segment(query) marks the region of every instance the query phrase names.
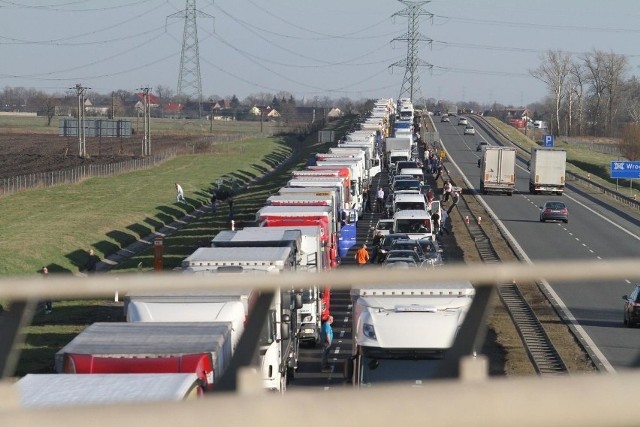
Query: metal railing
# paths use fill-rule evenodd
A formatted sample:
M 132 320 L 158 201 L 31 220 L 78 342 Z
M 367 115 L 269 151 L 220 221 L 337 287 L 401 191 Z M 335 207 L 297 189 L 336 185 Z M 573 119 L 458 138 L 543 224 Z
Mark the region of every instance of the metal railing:
M 631 370 L 622 375 L 590 375 L 543 378 L 487 378 L 482 358 L 467 355 L 451 361 L 457 365 L 460 374 L 454 379 L 427 381 L 420 387 L 384 385 L 364 390 L 344 386 L 312 391 L 289 391 L 283 396 L 268 395 L 261 388 L 260 375 L 239 369 L 236 392 L 214 394 L 197 401 L 132 404 L 126 406 L 126 416 L 142 425 L 167 426 L 186 425 L 210 419 L 222 425 L 298 426 L 302 420 L 310 426 L 353 426 L 354 420 L 359 425 L 424 425 L 458 425 L 523 426 L 556 425 L 588 427 L 634 425 L 625 409 L 636 405 L 636 392 L 640 371 Z M 436 283 L 471 279 L 480 294 L 498 283 L 541 279 L 567 281 L 606 279 L 640 279 L 636 258 L 598 263 L 578 261 L 546 262 L 530 265 L 517 263 L 453 265 L 431 270 L 427 276 L 420 270 L 386 271 L 383 276 L 378 269 L 347 269 L 323 274 L 323 280 L 334 288 L 345 289 L 357 284 L 418 283 Z M 214 282 L 209 278 L 171 274 L 110 275 L 83 278 L 67 277 L 0 279 L 0 298 L 18 303 L 38 300 L 44 293 L 56 298 L 111 296 L 115 293 L 176 290 L 247 288 L 270 290 L 279 286 L 306 287 L 317 282 L 316 274 L 284 274 L 262 277 L 257 282 L 255 276 L 235 275 Z M 18 389 L 4 383 L 0 388 L 0 425 L 83 427 L 89 418 L 93 426 L 113 425 L 114 417 L 123 415 L 124 406 L 117 405 L 29 410 L 20 406 Z M 468 323 L 475 321 L 470 312 L 483 308 L 472 307 L 459 335 L 468 341 Z M 469 346 L 457 339 L 452 348 Z M 7 325 L 4 318 L 2 331 L 6 331 Z

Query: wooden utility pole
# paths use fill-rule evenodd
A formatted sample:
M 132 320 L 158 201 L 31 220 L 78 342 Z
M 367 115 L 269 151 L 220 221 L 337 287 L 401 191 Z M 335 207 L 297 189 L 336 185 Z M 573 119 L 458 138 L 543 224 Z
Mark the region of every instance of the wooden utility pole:
M 142 144 L 142 156 L 150 156 L 151 154 L 150 124 L 150 97 L 149 95 L 151 91 L 150 87 L 137 88 L 137 90 L 141 90 L 143 95 L 143 120 L 144 134 Z
M 84 107 L 85 101 L 85 91 L 91 88 L 84 87 L 78 83 L 73 87 L 69 89 L 75 90 L 78 100 L 78 126 L 77 130 L 78 132 L 79 154 L 80 157 L 87 157 L 86 147 L 85 128 L 85 111 Z

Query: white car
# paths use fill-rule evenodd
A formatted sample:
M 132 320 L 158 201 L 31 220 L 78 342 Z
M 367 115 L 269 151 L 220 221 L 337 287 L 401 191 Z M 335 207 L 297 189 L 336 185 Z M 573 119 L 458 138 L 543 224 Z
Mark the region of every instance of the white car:
M 475 129 L 473 126 L 469 125 L 467 125 L 464 130 L 464 135 L 475 135 Z
M 458 121 L 458 125 L 468 125 L 468 119 L 465 117 L 460 117 Z
M 480 141 L 477 146 L 476 149 L 476 151 L 481 151 L 488 146 L 488 143 L 485 141 Z

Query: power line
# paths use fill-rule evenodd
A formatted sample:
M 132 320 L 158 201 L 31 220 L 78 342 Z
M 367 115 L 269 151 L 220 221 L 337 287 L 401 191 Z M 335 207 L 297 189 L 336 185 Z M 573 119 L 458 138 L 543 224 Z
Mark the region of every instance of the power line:
M 430 2 L 429 0 L 422 1 L 397 0 L 407 7 L 403 10 L 396 13 L 392 16 L 402 16 L 408 18 L 408 29 L 405 36 L 394 39 L 394 41 L 407 41 L 407 52 L 406 59 L 394 63 L 389 66 L 391 68 L 396 66 L 405 68 L 405 73 L 398 99 L 402 98 L 406 93 L 413 102 L 416 94 L 420 93 L 420 88 L 419 75 L 417 71 L 418 67 L 428 67 L 432 69 L 433 65 L 424 61 L 418 57 L 418 43 L 426 41 L 431 43 L 432 40 L 422 35 L 419 31 L 419 17 L 424 16 L 434 17 L 432 14 L 423 10 L 422 6 Z

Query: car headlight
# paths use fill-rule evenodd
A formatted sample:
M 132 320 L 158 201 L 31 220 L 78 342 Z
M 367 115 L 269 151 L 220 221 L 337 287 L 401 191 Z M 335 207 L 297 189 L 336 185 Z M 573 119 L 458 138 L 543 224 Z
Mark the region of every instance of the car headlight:
M 364 323 L 363 326 L 363 335 L 371 339 L 376 339 L 376 336 L 374 326 L 371 324 Z

